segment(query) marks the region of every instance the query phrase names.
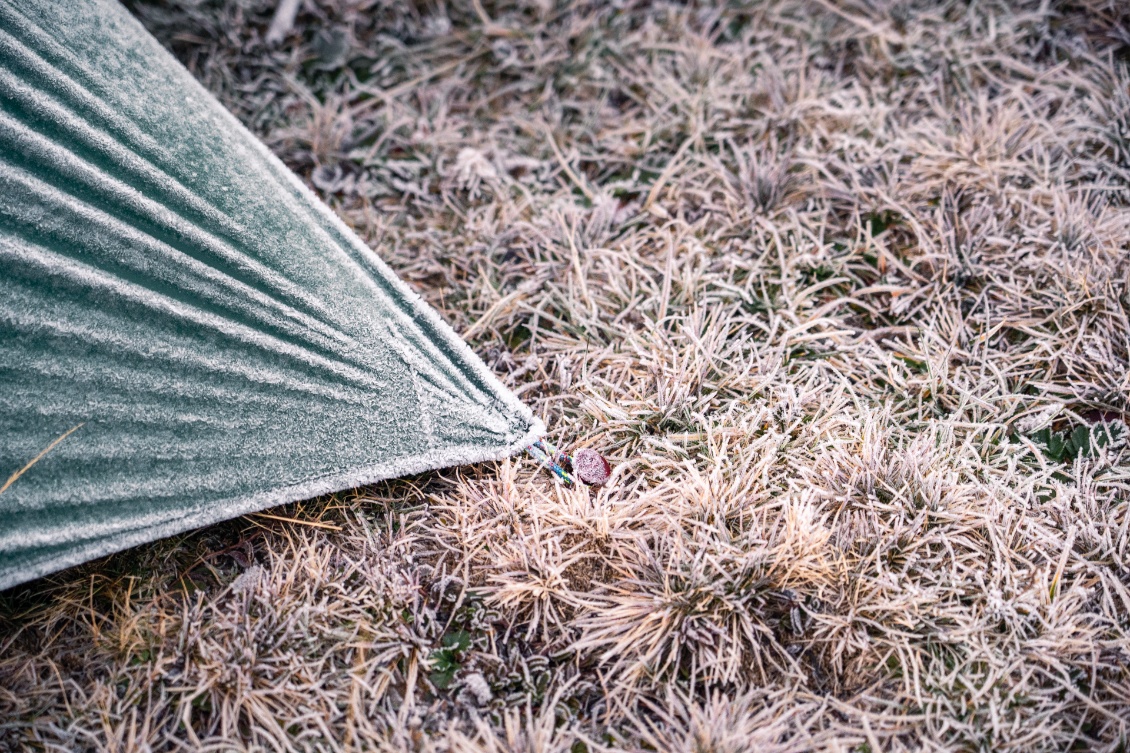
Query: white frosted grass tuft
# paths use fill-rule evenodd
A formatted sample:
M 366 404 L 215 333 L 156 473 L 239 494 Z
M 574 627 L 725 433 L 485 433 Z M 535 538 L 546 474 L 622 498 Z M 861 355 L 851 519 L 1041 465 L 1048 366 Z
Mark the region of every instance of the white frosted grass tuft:
M 466 676 L 463 682 L 464 688 L 480 706 L 486 705 L 492 700 L 493 696 L 491 689 L 484 676 L 477 671 Z

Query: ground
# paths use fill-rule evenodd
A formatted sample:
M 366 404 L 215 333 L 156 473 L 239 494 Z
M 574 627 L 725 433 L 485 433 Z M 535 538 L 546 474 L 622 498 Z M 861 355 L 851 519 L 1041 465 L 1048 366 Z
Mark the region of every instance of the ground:
M 600 450 L 616 465 L 608 487 L 566 489 L 528 458 L 438 472 L 285 507 L 112 556 L 0 595 L 0 749 L 433 750 L 480 751 L 1125 750 L 1130 716 L 1130 362 L 1130 10 L 1123 2 L 924 2 L 824 0 L 753 3 L 305 0 L 293 31 L 277 46 L 263 41 L 275 4 L 261 0 L 180 0 L 162 6 L 134 0 L 130 10 L 439 311 L 542 418 L 559 446 Z

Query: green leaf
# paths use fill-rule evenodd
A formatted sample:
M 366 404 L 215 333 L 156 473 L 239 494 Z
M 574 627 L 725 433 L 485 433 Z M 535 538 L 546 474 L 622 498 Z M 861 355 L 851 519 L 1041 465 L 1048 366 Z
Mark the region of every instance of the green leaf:
M 455 677 L 458 666 L 439 671 L 434 671 L 429 674 L 429 680 L 433 686 L 440 690 L 444 690 L 450 687 Z
M 1082 455 L 1090 455 L 1092 450 L 1091 443 L 1091 429 L 1086 426 L 1080 426 L 1075 428 L 1071 434 L 1068 444 L 1072 458 Z
M 1044 454 L 1054 462 L 1072 463 L 1076 458 L 1092 456 L 1099 448 L 1109 445 L 1121 431 L 1119 425 L 1103 424 L 1077 426 L 1069 432 L 1054 431 L 1048 427 L 1032 434 L 1031 439 L 1043 446 Z
M 457 630 L 449 633 L 444 636 L 442 643 L 443 647 L 461 651 L 465 651 L 469 649 L 471 645 L 471 636 L 466 630 Z

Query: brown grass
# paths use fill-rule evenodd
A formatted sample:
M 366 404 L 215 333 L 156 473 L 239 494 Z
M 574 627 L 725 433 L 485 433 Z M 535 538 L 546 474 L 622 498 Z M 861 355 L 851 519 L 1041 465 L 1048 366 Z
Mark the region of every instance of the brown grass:
M 1130 391 L 1130 17 L 1124 2 L 921 2 L 794 0 L 752 5 L 356 0 L 305 2 L 295 32 L 276 49 L 263 45 L 272 3 L 182 2 L 134 9 L 163 41 L 469 339 L 484 358 L 546 421 L 558 445 L 595 447 L 617 464 L 610 486 L 565 490 L 527 459 L 437 473 L 284 508 L 118 555 L 0 595 L 0 747 L 58 750 L 316 750 L 591 751 L 613 748 L 695 751 L 1126 749 L 1130 708 L 1130 454 L 1124 438 Z

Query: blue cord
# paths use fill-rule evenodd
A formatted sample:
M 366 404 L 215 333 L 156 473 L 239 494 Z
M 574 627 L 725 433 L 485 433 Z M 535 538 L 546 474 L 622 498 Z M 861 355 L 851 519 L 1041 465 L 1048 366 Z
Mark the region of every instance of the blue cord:
M 572 474 L 567 471 L 559 461 L 565 462 L 569 460 L 569 456 L 559 452 L 548 440 L 542 439 L 529 446 L 527 450 L 542 466 L 550 470 L 567 485 L 575 485 L 576 482 Z

